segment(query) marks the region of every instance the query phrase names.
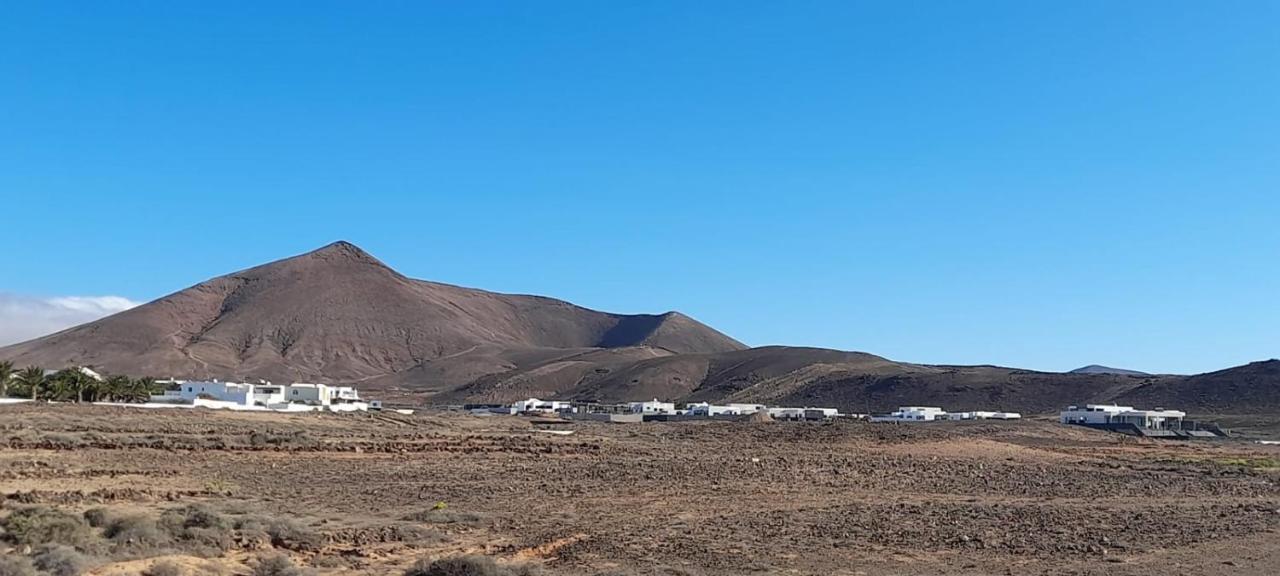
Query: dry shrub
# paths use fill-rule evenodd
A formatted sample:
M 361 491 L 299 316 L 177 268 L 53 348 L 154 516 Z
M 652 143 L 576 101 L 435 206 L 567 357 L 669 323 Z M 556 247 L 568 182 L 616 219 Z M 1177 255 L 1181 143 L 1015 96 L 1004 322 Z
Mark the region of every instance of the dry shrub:
M 154 519 L 143 515 L 129 515 L 111 518 L 105 525 L 103 535 L 109 539 L 119 547 L 136 551 L 153 549 L 167 545 L 172 540 L 169 534 L 162 530 Z
M 296 551 L 317 551 L 325 545 L 325 539 L 323 535 L 295 520 L 290 518 L 266 518 L 254 516 L 241 519 L 235 524 L 243 540 L 261 540 L 264 536 L 273 546 L 284 549 Z
M 309 572 L 295 566 L 287 556 L 279 554 L 271 554 L 259 558 L 258 562 L 254 567 L 251 573 L 252 576 L 307 576 Z
M 404 576 L 533 576 L 540 573 L 540 569 L 533 565 L 501 566 L 490 557 L 475 555 L 464 555 L 432 560 L 420 560 L 411 565 L 409 569 L 404 572 Z
M 186 572 L 183 567 L 175 562 L 168 560 L 156 562 L 143 573 L 143 576 L 183 576 Z
M 35 568 L 27 557 L 16 555 L 9 555 L 5 556 L 0 556 L 0 576 L 38 576 Z
M 13 510 L 3 521 L 4 537 L 15 544 L 35 546 L 60 544 L 86 550 L 92 547 L 96 542 L 96 537 L 89 525 L 82 517 L 53 508 L 42 506 L 29 506 Z
M 96 528 L 104 528 L 117 516 L 115 512 L 106 508 L 101 507 L 97 507 L 84 511 L 83 516 L 90 526 Z
M 33 563 L 37 569 L 52 576 L 79 576 L 88 570 L 93 564 L 92 560 L 71 547 L 59 545 L 53 545 L 41 549 L 33 558 Z
M 206 505 L 194 504 L 177 509 L 168 510 L 161 514 L 158 524 L 160 528 L 181 544 L 184 549 L 195 554 L 205 556 L 214 556 L 234 547 L 234 536 L 229 522 L 226 517 Z

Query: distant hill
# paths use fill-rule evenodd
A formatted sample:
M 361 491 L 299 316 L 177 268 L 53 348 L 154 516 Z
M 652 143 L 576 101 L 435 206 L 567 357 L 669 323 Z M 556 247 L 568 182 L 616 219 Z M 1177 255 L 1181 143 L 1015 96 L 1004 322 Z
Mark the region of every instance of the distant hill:
M 209 280 L 128 311 L 0 350 L 0 359 L 55 369 L 79 364 L 133 376 L 333 382 L 354 382 L 375 397 L 439 403 L 506 402 L 531 396 L 608 402 L 653 398 L 681 401 L 736 401 L 836 407 L 849 411 L 885 411 L 899 405 L 936 405 L 953 410 L 994 409 L 1041 414 L 1079 403 L 1119 402 L 1138 406 L 1180 408 L 1194 413 L 1253 414 L 1280 412 L 1280 361 L 1268 361 L 1197 376 L 1151 375 L 1093 365 L 1067 373 L 1049 373 L 994 366 L 939 366 L 898 362 L 867 353 L 784 346 L 751 348 L 683 314 L 624 315 L 596 311 L 546 297 L 500 294 L 404 277 L 351 243 L 338 242 L 311 252 Z
M 1148 376 L 1149 374 L 1138 371 L 1109 367 L 1095 364 L 1075 369 L 1069 372 L 1073 374 L 1110 374 L 1136 376 Z

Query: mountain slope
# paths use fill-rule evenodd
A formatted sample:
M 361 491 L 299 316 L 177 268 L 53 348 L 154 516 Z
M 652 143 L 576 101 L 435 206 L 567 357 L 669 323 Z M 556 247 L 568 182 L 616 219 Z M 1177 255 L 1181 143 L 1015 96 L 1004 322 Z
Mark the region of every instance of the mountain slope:
M 49 367 L 84 364 L 119 373 L 183 377 L 252 378 L 325 381 L 366 379 L 409 370 L 426 362 L 489 347 L 504 349 L 560 349 L 645 346 L 677 353 L 717 352 L 745 348 L 742 344 L 679 313 L 633 316 L 603 313 L 550 298 L 500 294 L 407 278 L 350 243 L 338 242 L 315 251 L 213 279 L 136 308 L 84 325 L 0 350 L 0 358 Z
M 1072 370 L 1068 373 L 1075 374 L 1111 374 L 1137 376 L 1147 376 L 1148 374 L 1143 372 L 1131 370 L 1110 367 L 1095 364 L 1086 366 Z

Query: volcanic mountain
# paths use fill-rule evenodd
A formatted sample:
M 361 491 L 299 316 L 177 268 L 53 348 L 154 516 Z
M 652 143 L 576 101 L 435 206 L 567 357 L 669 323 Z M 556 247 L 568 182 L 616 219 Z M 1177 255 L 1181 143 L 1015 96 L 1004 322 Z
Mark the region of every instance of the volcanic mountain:
M 682 314 L 624 315 L 599 312 L 549 298 L 494 293 L 407 278 L 349 242 L 336 242 L 313 252 L 218 277 L 124 312 L 38 339 L 0 349 L 0 356 L 20 366 L 92 365 L 117 374 L 235 379 L 248 378 L 328 382 L 358 380 L 400 373 L 441 359 L 471 354 L 482 358 L 495 351 L 539 355 L 567 349 L 642 348 L 652 354 L 710 353 L 743 349 L 740 343 Z
M 784 346 L 750 348 L 682 314 L 634 315 L 609 314 L 544 297 L 502 294 L 407 278 L 350 243 L 338 242 L 315 251 L 213 279 L 116 315 L 0 350 L 0 359 L 55 369 L 79 364 L 130 376 L 357 383 L 375 397 L 440 403 L 506 402 L 529 397 L 613 401 L 659 398 L 677 401 L 732 401 L 835 407 L 850 411 L 885 411 L 899 405 L 935 405 L 954 410 L 983 409 L 1045 414 L 1070 404 L 1111 402 L 1219 414 L 1273 414 L 1280 409 L 1280 361 L 1270 361 L 1197 376 L 1150 375 L 1095 366 L 1062 374 L 993 366 L 942 366 L 897 362 L 867 353 Z

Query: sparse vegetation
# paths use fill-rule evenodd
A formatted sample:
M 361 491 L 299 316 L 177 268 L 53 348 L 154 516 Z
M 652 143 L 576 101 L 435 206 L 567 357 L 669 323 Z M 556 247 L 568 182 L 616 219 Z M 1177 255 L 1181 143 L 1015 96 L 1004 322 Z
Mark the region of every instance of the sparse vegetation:
M 93 563 L 91 559 L 73 548 L 61 545 L 55 545 L 42 548 L 33 558 L 33 564 L 39 570 L 52 576 L 79 576 L 90 568 Z
M 37 572 L 30 559 L 24 556 L 16 555 L 12 555 L 0 556 L 0 576 L 37 576 Z
M 294 565 L 292 561 L 286 556 L 281 554 L 269 554 L 259 558 L 251 573 L 252 576 L 306 576 L 310 572 Z
M 540 573 L 539 569 L 532 565 L 523 565 L 506 566 L 499 564 L 491 557 L 476 555 L 464 555 L 430 560 L 424 559 L 416 562 L 404 572 L 404 576 L 533 576 Z
M 90 549 L 95 543 L 96 537 L 88 523 L 80 516 L 54 508 L 42 506 L 27 506 L 12 511 L 3 521 L 4 537 L 15 544 L 31 546 L 56 545 L 70 546 L 82 550 Z
M 171 542 L 172 538 L 162 530 L 153 518 L 143 515 L 129 515 L 109 518 L 105 524 L 103 535 L 114 542 L 119 547 L 133 551 L 147 550 L 164 546 Z
M 143 573 L 143 576 L 184 576 L 186 573 L 182 566 L 170 560 L 162 560 L 154 564 Z

